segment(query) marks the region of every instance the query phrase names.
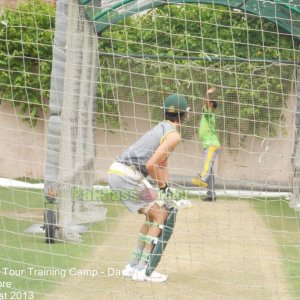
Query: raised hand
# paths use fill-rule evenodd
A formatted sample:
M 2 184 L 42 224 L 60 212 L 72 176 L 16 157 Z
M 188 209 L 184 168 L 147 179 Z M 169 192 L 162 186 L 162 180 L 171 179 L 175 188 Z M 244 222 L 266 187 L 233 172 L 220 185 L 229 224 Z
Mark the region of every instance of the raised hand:
M 209 88 L 206 93 L 207 96 L 209 96 L 215 92 L 216 90 L 216 88 L 214 87 L 210 88 Z

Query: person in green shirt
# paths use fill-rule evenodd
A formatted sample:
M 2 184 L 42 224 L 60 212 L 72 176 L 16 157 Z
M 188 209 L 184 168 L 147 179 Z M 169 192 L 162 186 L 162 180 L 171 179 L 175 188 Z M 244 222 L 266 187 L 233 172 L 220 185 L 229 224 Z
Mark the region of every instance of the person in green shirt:
M 199 133 L 199 139 L 203 149 L 203 164 L 201 173 L 197 174 L 197 177 L 192 179 L 192 183 L 203 188 L 207 188 L 207 194 L 204 200 L 207 201 L 216 201 L 216 196 L 214 184 L 214 163 L 219 153 L 220 149 L 220 142 L 218 136 L 216 132 L 216 124 L 215 111 L 217 107 L 217 102 L 211 99 L 212 94 L 217 90 L 215 88 L 211 88 L 207 90 L 203 108 L 203 112 L 202 116 L 200 120 Z

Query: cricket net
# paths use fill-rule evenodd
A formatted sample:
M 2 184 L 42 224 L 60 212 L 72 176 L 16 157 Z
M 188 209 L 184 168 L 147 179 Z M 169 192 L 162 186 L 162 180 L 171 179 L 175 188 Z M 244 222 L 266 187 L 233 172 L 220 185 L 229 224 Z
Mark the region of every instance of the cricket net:
M 37 1 L 22 4 L 16 9 L 3 10 L 0 23 L 0 81 L 1 87 L 0 124 L 3 136 L 0 148 L 0 176 L 6 178 L 0 188 L 0 245 L 3 250 L 0 254 L 0 294 L 19 299 L 272 299 L 298 299 L 300 294 L 299 285 L 300 264 L 299 241 L 300 235 L 299 220 L 299 133 L 300 89 L 299 78 L 300 1 L 242 1 L 238 0 L 192 1 L 87 1 L 59 0 L 54 4 Z M 129 212 L 120 200 L 120 195 L 107 187 L 107 171 L 115 157 L 161 120 L 163 100 L 173 93 L 183 94 L 188 101 L 192 111 L 180 130 L 182 142 L 169 157 L 169 184 L 176 200 L 189 198 L 193 206 L 179 208 L 176 226 L 157 271 L 170 275 L 168 281 L 162 284 L 136 282 L 122 277 L 121 272 L 131 256 L 143 217 Z M 205 93 L 208 87 L 215 87 L 217 133 L 223 146 L 214 167 L 217 198 L 215 202 L 202 201 L 207 191 L 192 185 L 191 180 L 201 169 L 203 148 L 198 139 L 198 130 Z M 54 237 L 45 238 L 45 231 Z

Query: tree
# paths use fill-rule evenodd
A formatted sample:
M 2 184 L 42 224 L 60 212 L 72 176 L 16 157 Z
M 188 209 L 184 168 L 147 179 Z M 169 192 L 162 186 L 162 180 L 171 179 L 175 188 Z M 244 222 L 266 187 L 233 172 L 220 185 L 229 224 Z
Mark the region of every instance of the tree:
M 106 78 L 100 82 L 107 82 L 111 80 L 112 84 L 101 85 L 106 94 L 114 94 L 117 85 L 122 86 L 122 90 L 127 89 L 126 95 L 132 95 L 133 91 L 141 96 L 147 91 L 151 104 L 159 107 L 163 100 L 164 95 L 175 90 L 196 99 L 193 106 L 198 109 L 199 98 L 203 97 L 207 84 L 223 87 L 222 94 L 218 95 L 221 105 L 220 128 L 226 128 L 226 132 L 238 132 L 246 135 L 250 134 L 266 136 L 274 136 L 279 123 L 283 120 L 282 109 L 294 83 L 295 66 L 294 62 L 297 46 L 291 37 L 278 31 L 276 25 L 267 20 L 232 10 L 228 7 L 205 5 L 168 5 L 150 10 L 145 14 L 132 17 L 119 24 L 113 25 L 110 29 L 103 32 L 100 41 L 100 48 L 102 52 L 131 56 L 134 60 L 124 59 L 115 59 L 113 65 L 110 57 L 102 58 L 101 63 L 105 71 L 101 74 Z M 137 81 L 137 86 L 133 86 L 135 77 L 144 75 L 146 79 Z M 140 53 L 144 56 L 143 62 L 137 67 L 137 58 Z M 290 61 L 290 64 L 276 64 L 276 61 Z M 194 59 L 179 59 L 183 56 Z M 128 70 L 131 70 L 131 76 L 128 76 Z M 159 112 L 154 109 L 154 115 Z M 118 95 L 123 94 L 118 91 Z
M 44 105 L 49 98 L 51 65 L 52 61 L 52 50 L 54 26 L 55 7 L 44 1 L 36 0 L 24 3 L 18 6 L 17 10 L 7 10 L 0 16 L 0 66 L 1 70 L 0 75 L 0 99 L 11 102 L 12 106 L 19 106 L 24 119 L 29 122 L 31 126 L 35 126 L 40 116 L 44 109 Z

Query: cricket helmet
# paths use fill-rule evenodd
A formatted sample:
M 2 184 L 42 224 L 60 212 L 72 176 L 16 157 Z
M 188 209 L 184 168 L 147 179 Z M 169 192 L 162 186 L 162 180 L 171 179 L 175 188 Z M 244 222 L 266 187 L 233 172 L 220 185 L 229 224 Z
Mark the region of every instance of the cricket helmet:
M 174 94 L 167 97 L 166 97 L 164 102 L 163 109 L 165 112 L 169 113 L 188 112 L 190 108 L 189 107 L 186 98 L 182 95 L 178 94 Z

